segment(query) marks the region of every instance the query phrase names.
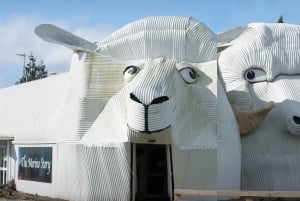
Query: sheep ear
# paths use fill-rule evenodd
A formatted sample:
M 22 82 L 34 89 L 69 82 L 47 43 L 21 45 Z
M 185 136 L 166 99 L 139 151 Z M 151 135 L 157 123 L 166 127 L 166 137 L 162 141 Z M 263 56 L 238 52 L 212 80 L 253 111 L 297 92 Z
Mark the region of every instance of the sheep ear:
M 261 108 L 256 110 L 252 110 L 246 111 L 240 110 L 236 107 L 232 106 L 234 112 L 240 129 L 240 134 L 242 135 L 250 133 L 254 130 L 259 126 L 270 111 L 275 105 L 275 103 L 274 102 L 270 102 L 265 105 L 265 106 Z
M 61 45 L 71 49 L 74 51 L 95 52 L 97 48 L 97 45 L 77 36 L 62 29 L 56 26 L 49 24 L 41 24 L 35 28 L 35 34 L 45 41 Z

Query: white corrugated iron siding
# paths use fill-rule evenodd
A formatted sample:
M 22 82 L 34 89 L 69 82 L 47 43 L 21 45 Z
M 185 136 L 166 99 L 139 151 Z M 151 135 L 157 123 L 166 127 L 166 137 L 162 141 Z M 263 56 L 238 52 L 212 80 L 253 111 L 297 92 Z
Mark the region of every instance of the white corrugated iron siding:
M 56 120 L 59 116 L 59 112 L 62 108 L 62 102 L 66 89 L 66 80 L 69 79 L 69 73 L 53 76 L 46 79 L 34 81 L 6 88 L 0 90 L 0 133 L 9 134 L 13 136 L 15 141 L 56 141 L 68 133 L 59 133 Z
M 105 39 L 99 42 L 98 51 L 104 54 L 112 56 L 122 60 L 135 60 L 160 57 L 164 57 L 170 59 L 174 59 L 180 61 L 199 62 L 205 62 L 216 58 L 216 35 L 203 24 L 190 17 L 167 16 L 165 17 L 149 17 L 129 24 L 118 30 Z
M 61 120 L 62 131 L 72 135 L 61 140 L 66 142 L 71 141 L 78 141 L 90 127 L 101 112 L 109 99 L 123 86 L 122 69 L 119 67 L 124 65 L 123 63 L 109 57 L 92 53 L 88 54 L 84 53 L 79 55 L 75 54 L 72 61 L 70 70 L 71 78 L 68 82 L 68 86 L 64 102 L 64 108 L 61 112 L 63 117 Z
M 232 46 L 221 52 L 219 60 L 219 68 L 227 95 L 231 103 L 243 110 L 256 109 L 263 107 L 267 102 L 274 101 L 275 106 L 257 129 L 248 135 L 242 138 L 242 171 L 241 188 L 249 190 L 298 190 L 300 187 L 300 174 L 298 170 L 300 166 L 298 157 L 300 152 L 299 145 L 300 125 L 297 119 L 300 115 L 300 95 L 299 90 L 300 84 L 299 80 L 300 66 L 300 26 L 296 25 L 276 23 L 272 24 L 258 23 L 248 25 L 241 37 L 233 41 Z M 250 69 L 256 72 L 260 77 L 260 81 L 248 81 L 246 74 Z
M 74 144 L 60 144 L 58 148 L 60 153 L 58 156 L 59 169 L 58 176 L 60 178 L 57 186 L 57 190 L 60 197 L 70 200 L 80 201 L 84 200 L 88 201 L 105 200 L 114 200 L 119 201 L 130 200 L 130 173 L 130 143 L 120 143 L 117 144 L 99 147 L 100 146 L 89 146 Z
M 0 117 L 8 125 L 2 126 L 0 121 L 0 133 L 12 132 L 16 141 L 45 140 L 53 140 L 58 142 L 58 179 L 57 192 L 58 197 L 73 200 L 130 200 L 130 188 L 131 172 L 130 143 L 171 144 L 172 150 L 175 188 L 213 189 L 217 188 L 219 175 L 227 172 L 218 172 L 218 157 L 217 112 L 216 108 L 217 98 L 216 36 L 203 24 L 189 17 L 150 17 L 127 25 L 99 42 L 98 53 L 75 53 L 72 59 L 70 72 L 65 74 L 6 90 L 0 90 L 0 97 L 8 96 L 22 99 L 27 90 L 33 95 L 44 91 L 43 97 L 35 99 L 26 97 L 24 102 L 28 108 L 24 109 L 16 102 L 7 109 L 4 105 L 9 105 L 9 99 L 0 100 L 0 112 L 4 112 L 9 118 Z M 196 70 L 199 75 L 198 81 L 187 85 L 180 73 L 180 67 L 181 62 Z M 123 82 L 123 71 L 127 65 L 136 64 L 140 69 L 139 73 L 128 83 Z M 148 105 L 148 128 L 153 134 L 136 132 L 136 130 L 145 131 L 145 105 Z M 37 101 L 42 110 L 43 100 L 47 104 L 41 113 L 30 111 Z M 134 94 L 143 104 L 134 103 L 129 101 L 130 93 Z M 150 103 L 158 97 L 165 97 L 164 101 L 156 104 Z M 21 111 L 22 115 L 14 125 L 13 120 Z M 15 90 L 17 95 L 11 95 Z M 9 115 L 8 111 L 15 111 Z

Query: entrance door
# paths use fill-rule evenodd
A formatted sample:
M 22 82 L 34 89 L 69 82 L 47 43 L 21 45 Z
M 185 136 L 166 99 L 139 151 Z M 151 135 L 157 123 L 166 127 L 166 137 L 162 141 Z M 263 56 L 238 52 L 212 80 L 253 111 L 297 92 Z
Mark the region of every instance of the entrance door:
M 136 144 L 136 163 L 137 185 L 137 190 L 135 200 L 138 201 L 158 201 L 156 200 L 165 201 L 170 201 L 168 193 L 168 170 L 166 146 L 164 145 L 140 144 Z
M 6 180 L 7 168 L 7 159 L 6 146 L 4 145 L 0 145 L 0 185 L 2 185 L 6 184 Z

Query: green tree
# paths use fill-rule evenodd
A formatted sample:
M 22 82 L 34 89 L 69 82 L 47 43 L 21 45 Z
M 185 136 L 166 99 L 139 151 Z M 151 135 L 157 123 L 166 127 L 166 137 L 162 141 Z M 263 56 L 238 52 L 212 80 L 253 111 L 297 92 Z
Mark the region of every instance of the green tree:
M 282 14 L 278 19 L 277 22 L 278 23 L 284 23 Z
M 19 56 L 24 56 L 24 63 L 23 76 L 15 83 L 18 84 L 19 84 L 35 80 L 40 79 L 42 79 L 48 76 L 48 74 L 42 60 L 40 64 L 36 65 L 36 61 L 35 57 L 31 54 L 27 57 L 29 58 L 29 63 L 25 65 L 25 57 L 26 55 L 24 54 L 20 55 L 19 53 Z

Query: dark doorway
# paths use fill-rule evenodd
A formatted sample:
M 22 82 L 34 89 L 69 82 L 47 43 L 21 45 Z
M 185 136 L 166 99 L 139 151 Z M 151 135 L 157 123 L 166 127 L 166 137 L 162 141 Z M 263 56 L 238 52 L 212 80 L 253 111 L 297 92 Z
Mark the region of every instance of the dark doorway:
M 166 146 L 164 145 L 140 144 L 136 144 L 136 164 L 137 180 L 137 184 L 136 201 L 170 201 L 168 193 L 168 182 L 167 159 Z

